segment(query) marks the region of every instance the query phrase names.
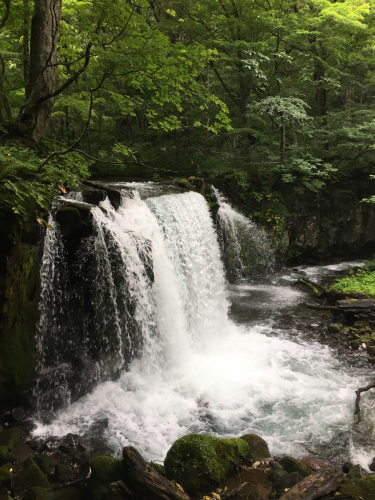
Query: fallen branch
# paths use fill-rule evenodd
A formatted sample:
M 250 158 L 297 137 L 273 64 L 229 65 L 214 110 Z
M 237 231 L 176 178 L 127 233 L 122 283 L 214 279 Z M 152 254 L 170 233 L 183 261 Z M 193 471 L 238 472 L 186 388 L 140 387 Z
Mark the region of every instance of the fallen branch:
M 356 391 L 355 391 L 357 395 L 356 399 L 355 408 L 355 413 L 353 414 L 357 415 L 358 419 L 358 422 L 356 423 L 360 423 L 361 421 L 360 403 L 361 395 L 362 392 L 365 392 L 373 388 L 375 388 L 375 383 L 373 383 L 363 388 L 360 388 Z
M 346 476 L 343 471 L 336 472 L 334 468 L 327 468 L 325 469 L 321 469 L 313 473 L 294 486 L 281 496 L 280 500 L 313 500 L 324 495 L 331 493 L 339 488 L 345 480 Z
M 337 306 L 327 306 L 321 305 L 323 306 L 317 305 L 306 305 L 307 308 L 321 310 L 339 311 L 340 311 L 340 308 Z

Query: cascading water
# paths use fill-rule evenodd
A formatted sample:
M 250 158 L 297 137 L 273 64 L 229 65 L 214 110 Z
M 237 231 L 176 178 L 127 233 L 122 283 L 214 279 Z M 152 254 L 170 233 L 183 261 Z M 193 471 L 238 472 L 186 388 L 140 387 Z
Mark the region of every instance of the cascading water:
M 149 459 L 162 460 L 174 440 L 187 433 L 200 432 L 227 437 L 253 432 L 268 440 L 272 454 L 313 455 L 333 462 L 351 458 L 366 466 L 374 450 L 372 438 L 362 443 L 361 429 L 353 427 L 353 391 L 367 381 L 366 368 L 353 368 L 347 360 L 343 362 L 332 349 L 307 336 L 301 336 L 295 326 L 283 325 L 282 313 L 286 308 L 303 319 L 305 327 L 313 331 L 318 326 L 304 309 L 297 309 L 305 293 L 290 286 L 290 276 L 274 276 L 269 282 L 243 281 L 230 286 L 226 285 L 217 237 L 207 204 L 202 196 L 193 192 L 148 197 L 143 201 L 135 191 L 132 197 L 126 196 L 117 212 L 105 201 L 100 208 L 92 208 L 95 232 L 78 252 L 80 259 L 97 257 L 89 278 L 98 293 L 90 292 L 92 303 L 86 314 L 93 314 L 100 328 L 106 330 L 106 304 L 112 304 L 109 315 L 111 339 L 115 346 L 104 358 L 108 364 L 114 355 L 118 371 L 126 367 L 116 381 L 105 375 L 93 391 L 59 412 L 52 423 L 38 425 L 35 435 L 63 436 L 70 432 L 88 436 L 96 421 L 105 417 L 110 420 L 103 436 L 112 452 L 120 454 L 123 445 L 134 445 Z M 46 279 L 53 270 L 55 256 L 60 254 L 60 241 L 57 229 L 46 245 L 43 271 Z M 374 398 L 369 397 L 363 403 L 367 436 L 373 435 Z M 89 356 L 90 342 L 97 337 L 88 332 L 84 342 Z M 80 262 L 76 276 L 81 276 L 88 263 Z M 225 206 L 226 216 L 230 225 L 232 212 Z M 50 280 L 51 291 L 59 282 Z M 41 353 L 46 336 L 40 344 Z
M 227 278 L 231 281 L 244 277 L 253 275 L 257 272 L 273 271 L 275 266 L 275 256 L 267 234 L 262 230 L 258 229 L 255 223 L 232 208 L 223 195 L 216 189 L 212 187 L 214 195 L 217 200 L 219 207 L 217 214 L 217 222 L 219 241 L 221 247 L 223 259 L 225 263 Z

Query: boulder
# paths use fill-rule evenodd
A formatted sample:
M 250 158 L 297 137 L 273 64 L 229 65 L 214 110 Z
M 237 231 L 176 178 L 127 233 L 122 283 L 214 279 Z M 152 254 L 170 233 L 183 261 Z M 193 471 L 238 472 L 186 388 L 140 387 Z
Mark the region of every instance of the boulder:
M 324 468 L 328 468 L 329 467 L 328 465 L 324 463 L 313 459 L 309 457 L 304 457 L 299 461 L 305 466 L 312 471 L 316 471 Z
M 54 480 L 60 483 L 70 482 L 74 478 L 74 474 L 72 470 L 68 465 L 64 464 L 58 464 L 55 466 L 54 475 Z
M 348 473 L 349 471 L 353 466 L 350 462 L 345 462 L 342 467 L 342 469 L 344 473 Z
M 375 472 L 375 456 L 372 460 L 372 461 L 369 465 L 369 469 L 373 472 Z
M 48 488 L 51 486 L 47 478 L 34 461 L 34 460 L 30 458 L 25 461 L 23 471 L 18 474 L 14 478 L 14 488 L 18 491 L 27 489 L 33 487 L 39 486 L 44 488 Z
M 288 473 L 296 472 L 300 473 L 302 477 L 306 477 L 310 475 L 311 471 L 304 465 L 299 461 L 298 460 L 291 457 L 287 456 L 283 458 L 282 457 L 281 464 Z
M 265 440 L 259 436 L 255 434 L 247 434 L 240 437 L 240 439 L 245 440 L 249 447 L 249 454 L 258 459 L 262 459 L 270 457 L 270 453 L 267 444 Z
M 14 427 L 4 430 L 0 435 L 0 447 L 4 447 L 8 449 L 9 450 L 19 443 L 20 439 L 21 439 L 22 431 L 20 427 Z
M 5 466 L 1 467 L 0 468 L 0 488 L 4 487 L 10 484 L 11 482 L 12 476 L 12 472 Z
M 25 443 L 18 443 L 16 446 L 11 449 L 11 452 L 14 456 L 16 461 L 21 462 L 23 462 L 34 455 L 34 453 L 30 447 Z
M 375 346 L 373 345 L 369 346 L 367 346 L 366 350 L 370 357 L 375 357 Z
M 341 494 L 351 496 L 355 500 L 374 500 L 375 496 L 375 475 L 371 475 L 358 479 L 347 479 L 344 483 L 340 489 Z
M 124 475 L 123 464 L 121 459 L 114 459 L 108 456 L 98 456 L 92 460 L 90 464 L 91 470 L 91 477 L 88 483 L 90 490 L 92 493 L 94 498 L 100 499 L 103 495 L 107 493 L 110 484 L 122 480 Z
M 347 475 L 347 478 L 350 479 L 357 479 L 365 476 L 366 475 L 364 470 L 363 469 L 360 464 L 357 464 L 350 468 L 350 469 Z
M 168 452 L 164 462 L 166 477 L 171 480 L 175 480 L 179 484 L 188 492 L 217 486 L 224 481 L 227 476 L 235 469 L 235 464 L 239 463 L 241 456 L 247 456 L 249 452 L 249 445 L 242 439 L 235 438 L 229 439 L 221 439 L 216 437 L 199 434 L 191 434 L 178 439 L 172 446 Z

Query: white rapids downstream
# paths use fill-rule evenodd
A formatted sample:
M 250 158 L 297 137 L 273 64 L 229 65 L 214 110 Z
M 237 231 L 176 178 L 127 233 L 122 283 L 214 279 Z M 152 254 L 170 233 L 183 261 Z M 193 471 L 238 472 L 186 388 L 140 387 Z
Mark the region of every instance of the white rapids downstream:
M 369 382 L 371 375 L 364 360 L 364 354 L 345 351 L 317 341 L 326 323 L 302 306 L 310 300 L 309 292 L 294 285 L 296 275 L 304 271 L 316 280 L 335 273 L 337 266 L 288 270 L 270 276 L 241 279 L 230 286 L 226 281 L 217 234 L 205 199 L 195 192 L 142 196 L 136 188 L 133 198 L 124 197 L 122 205 L 116 212 L 106 199 L 102 204 L 108 214 L 97 208 L 93 208 L 96 224 L 108 233 L 122 250 L 123 268 L 131 294 L 136 303 L 134 314 L 143 338 L 142 356 L 133 360 L 116 381 L 100 382 L 92 392 L 57 412 L 55 420 L 49 425 L 37 424 L 35 436 L 63 436 L 70 432 L 80 434 L 87 432 L 96 421 L 105 417 L 110 420 L 103 436 L 113 453 L 119 455 L 123 446 L 132 444 L 148 459 L 162 461 L 173 442 L 187 433 L 206 433 L 222 437 L 231 437 L 251 433 L 259 434 L 268 442 L 272 455 L 313 456 L 333 462 L 349 459 L 366 467 L 375 454 L 375 399 L 369 392 L 362 397 L 363 424 L 354 426 L 354 391 Z M 153 264 L 154 280 L 150 289 L 142 283 L 141 260 L 137 258 L 141 242 L 146 242 Z

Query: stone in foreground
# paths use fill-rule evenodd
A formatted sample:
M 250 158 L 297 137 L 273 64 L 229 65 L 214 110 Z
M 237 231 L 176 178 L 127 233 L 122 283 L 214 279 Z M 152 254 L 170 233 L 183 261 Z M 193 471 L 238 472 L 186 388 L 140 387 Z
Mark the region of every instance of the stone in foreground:
M 172 446 L 168 452 L 164 463 L 166 476 L 168 479 L 173 480 L 182 485 L 185 490 L 189 492 L 206 489 L 220 485 L 235 468 L 235 464 L 239 464 L 241 456 L 247 456 L 249 453 L 249 445 L 242 439 L 237 438 L 227 439 L 221 439 L 216 437 L 198 434 L 191 434 L 178 439 Z

